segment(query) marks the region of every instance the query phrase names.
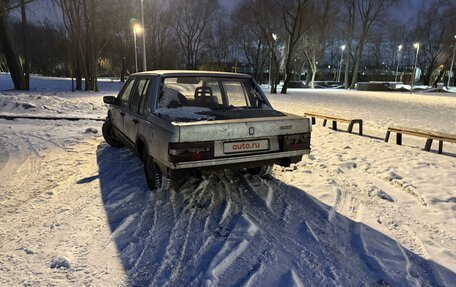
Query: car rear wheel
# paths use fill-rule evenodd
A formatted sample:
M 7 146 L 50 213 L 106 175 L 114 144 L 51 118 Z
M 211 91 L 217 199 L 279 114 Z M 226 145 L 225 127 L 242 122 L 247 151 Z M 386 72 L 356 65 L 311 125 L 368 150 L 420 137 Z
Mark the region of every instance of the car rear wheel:
M 102 133 L 105 140 L 110 146 L 119 148 L 124 146 L 121 141 L 117 138 L 114 128 L 110 119 L 108 118 L 103 125 L 102 129 Z
M 265 165 L 263 166 L 252 168 L 247 168 L 247 171 L 249 174 L 259 176 L 259 177 L 268 179 L 271 175 L 273 165 Z
M 153 191 L 161 189 L 163 186 L 163 177 L 160 168 L 154 163 L 153 158 L 149 155 L 147 150 L 145 149 L 144 148 L 143 154 L 143 158 L 144 170 L 147 183 L 149 189 Z

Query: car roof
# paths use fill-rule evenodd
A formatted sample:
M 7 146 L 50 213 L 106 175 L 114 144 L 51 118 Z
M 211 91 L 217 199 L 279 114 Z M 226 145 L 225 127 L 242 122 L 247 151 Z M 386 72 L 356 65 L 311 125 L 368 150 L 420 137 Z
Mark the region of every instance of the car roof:
M 162 76 L 167 77 L 190 76 L 198 76 L 219 77 L 242 78 L 251 78 L 250 75 L 235 73 L 222 72 L 208 71 L 186 70 L 156 70 L 152 71 L 149 71 L 132 74 L 131 76 Z

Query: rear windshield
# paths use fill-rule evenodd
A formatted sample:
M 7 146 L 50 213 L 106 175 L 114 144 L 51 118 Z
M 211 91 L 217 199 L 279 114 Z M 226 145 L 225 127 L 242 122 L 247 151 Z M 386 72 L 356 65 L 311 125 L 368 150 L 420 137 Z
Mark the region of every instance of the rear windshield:
M 175 77 L 165 78 L 162 87 L 158 103 L 158 109 L 170 109 L 184 107 L 194 107 L 214 109 L 249 108 L 261 108 L 265 102 L 263 96 L 256 88 L 250 79 L 230 78 L 204 77 L 187 77 Z

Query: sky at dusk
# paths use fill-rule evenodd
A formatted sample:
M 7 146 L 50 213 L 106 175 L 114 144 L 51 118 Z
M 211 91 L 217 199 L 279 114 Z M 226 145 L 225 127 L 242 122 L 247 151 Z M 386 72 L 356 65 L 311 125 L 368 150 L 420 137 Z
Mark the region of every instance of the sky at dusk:
M 229 10 L 231 11 L 240 1 L 243 1 L 241 0 L 219 0 L 219 2 Z
M 37 21 L 42 21 L 43 18 L 48 18 L 54 20 L 60 18 L 51 1 L 47 0 L 37 0 L 29 5 L 29 14 L 30 19 Z M 218 0 L 220 4 L 228 10 L 228 12 L 231 12 L 241 0 Z M 151 0 L 144 0 L 147 1 L 153 1 Z
M 47 18 L 51 20 L 55 20 L 60 18 L 59 14 L 55 9 L 51 1 L 47 0 L 37 0 L 29 5 L 29 16 L 31 20 L 40 21 L 44 20 L 42 18 Z M 414 15 L 419 8 L 423 0 L 405 0 L 402 4 L 397 7 L 395 13 L 401 21 L 406 22 Z M 218 0 L 221 5 L 226 8 L 227 12 L 231 12 L 242 0 Z M 435 0 L 425 1 L 428 3 Z M 154 1 L 152 0 L 144 0 L 147 1 Z

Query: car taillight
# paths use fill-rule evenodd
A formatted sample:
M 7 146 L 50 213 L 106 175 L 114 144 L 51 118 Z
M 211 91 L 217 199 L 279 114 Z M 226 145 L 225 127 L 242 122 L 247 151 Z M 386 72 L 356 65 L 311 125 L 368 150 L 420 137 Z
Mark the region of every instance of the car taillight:
M 169 162 L 173 163 L 194 161 L 212 159 L 214 158 L 214 142 L 193 142 L 191 143 L 169 143 L 168 156 Z
M 308 149 L 310 148 L 310 133 L 304 133 L 306 134 L 301 134 L 289 135 L 281 136 L 280 140 L 281 146 L 281 150 L 284 151 L 290 151 Z

